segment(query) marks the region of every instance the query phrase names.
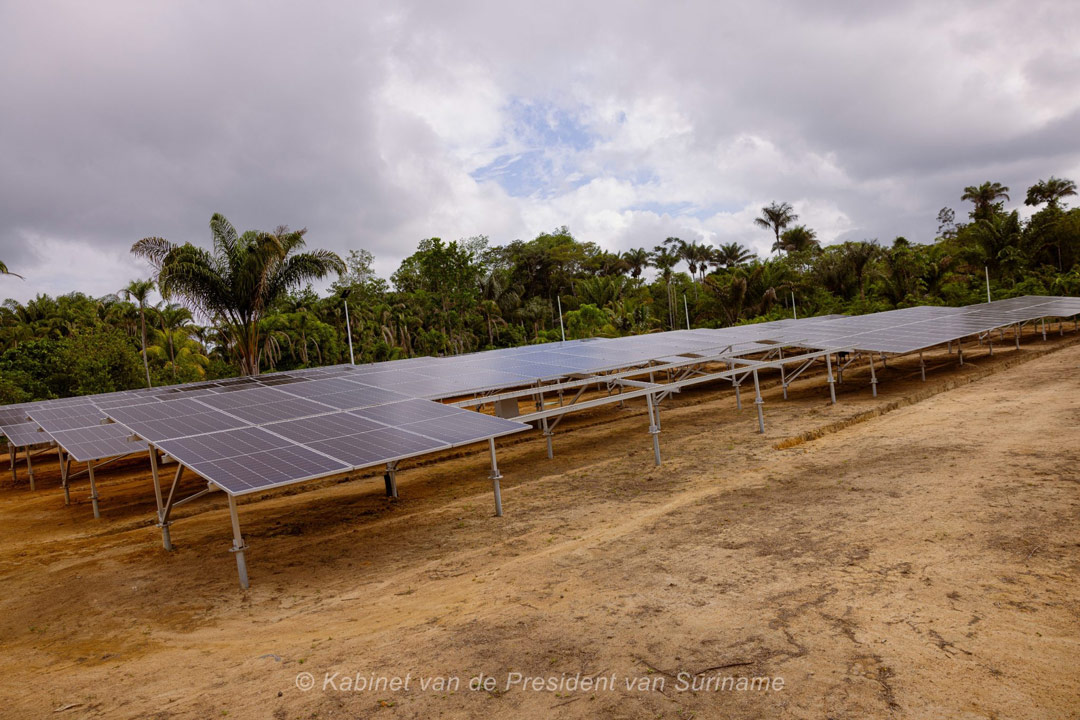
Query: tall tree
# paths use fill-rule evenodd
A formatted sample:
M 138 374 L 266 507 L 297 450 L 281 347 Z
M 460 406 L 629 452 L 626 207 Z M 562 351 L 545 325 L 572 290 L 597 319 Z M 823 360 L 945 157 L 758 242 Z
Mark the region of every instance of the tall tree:
M 970 201 L 975 205 L 971 215 L 972 219 L 976 221 L 983 219 L 987 219 L 997 211 L 1001 210 L 1000 199 L 1009 200 L 1009 188 L 998 182 L 991 182 L 987 181 L 978 186 L 970 186 L 966 187 L 961 199 L 965 201 Z
M 795 252 L 799 252 L 820 247 L 820 243 L 814 231 L 803 225 L 798 225 L 783 232 L 780 238 L 783 250 L 788 253 Z
M 640 277 L 644 269 L 649 266 L 649 253 L 643 248 L 634 248 L 623 253 L 623 258 L 628 265 L 630 274 L 632 278 L 636 279 Z
M 713 251 L 711 263 L 719 267 L 730 269 L 746 263 L 754 258 L 755 254 L 744 246 L 736 242 L 731 242 L 720 246 Z
M 773 231 L 775 239 L 772 250 L 778 252 L 784 248 L 780 239 L 781 232 L 789 225 L 798 219 L 798 215 L 794 213 L 793 207 L 787 202 L 779 203 L 773 202 L 762 208 L 760 216 L 754 220 L 755 224 L 765 229 Z
M 23 276 L 17 274 L 9 271 L 5 263 L 0 260 L 0 275 L 8 275 L 24 279 Z
M 188 243 L 179 246 L 159 237 L 144 238 L 132 246 L 133 253 L 148 260 L 157 271 L 158 287 L 165 298 L 177 297 L 185 300 L 205 316 L 220 319 L 226 330 L 237 361 L 243 374 L 259 374 L 260 321 L 274 302 L 302 283 L 346 270 L 345 264 L 335 253 L 325 250 L 299 252 L 305 245 L 306 229 L 292 231 L 283 225 L 272 232 L 251 230 L 240 235 L 223 215 L 215 213 L 209 222 L 214 246 L 212 252 Z
M 1036 206 L 1045 203 L 1050 207 L 1057 209 L 1062 198 L 1077 195 L 1077 187 L 1075 182 L 1069 179 L 1052 177 L 1047 180 L 1041 180 L 1028 189 L 1025 204 L 1031 206 Z
M 150 294 L 153 290 L 155 285 L 153 280 L 134 280 L 122 291 L 129 300 L 134 300 L 138 305 L 139 311 L 142 357 L 146 376 L 147 388 L 152 386 L 148 362 L 147 352 L 146 309 L 146 304 Z

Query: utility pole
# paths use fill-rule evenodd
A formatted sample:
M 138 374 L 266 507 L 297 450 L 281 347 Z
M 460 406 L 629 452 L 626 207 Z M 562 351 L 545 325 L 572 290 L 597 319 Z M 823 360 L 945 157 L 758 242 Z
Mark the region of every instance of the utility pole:
M 351 334 L 351 327 L 349 315 L 347 299 L 344 300 L 345 313 L 347 328 L 347 333 L 350 356 L 350 364 L 355 365 L 353 350 L 353 344 Z
M 684 292 L 684 312 L 685 310 L 687 329 L 691 329 L 690 320 L 688 310 L 687 297 Z
M 557 298 L 560 329 L 563 343 L 566 340 L 561 307 L 561 298 L 557 293 Z
M 794 319 L 798 319 L 794 293 L 792 290 L 791 295 L 792 307 Z
M 987 301 L 988 303 L 992 302 L 991 296 L 989 275 L 988 272 L 988 266 L 984 266 L 985 275 L 986 279 Z

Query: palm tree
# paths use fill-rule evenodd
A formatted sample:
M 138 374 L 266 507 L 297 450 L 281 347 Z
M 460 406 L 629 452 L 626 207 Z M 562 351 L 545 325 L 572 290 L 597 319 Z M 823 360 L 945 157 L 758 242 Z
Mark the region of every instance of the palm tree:
M 1036 206 L 1046 202 L 1050 208 L 1058 209 L 1061 198 L 1077 195 L 1077 187 L 1075 182 L 1069 179 L 1060 179 L 1052 176 L 1046 181 L 1041 180 L 1028 189 L 1025 204 L 1031 206 Z
M 1009 188 L 998 183 L 989 181 L 977 186 L 970 186 L 966 187 L 961 199 L 965 201 L 971 201 L 976 206 L 970 216 L 975 220 L 986 219 L 992 215 L 999 199 L 1009 200 Z
M 134 280 L 122 291 L 128 299 L 137 302 L 139 310 L 140 328 L 142 355 L 148 388 L 152 386 L 148 365 L 146 319 L 145 313 L 147 301 L 155 285 L 154 280 Z
M 631 277 L 635 279 L 639 278 L 645 268 L 649 266 L 650 262 L 650 257 L 648 252 L 643 248 L 634 248 L 623 253 L 623 260 L 627 263 Z
M 711 263 L 719 267 L 730 269 L 746 263 L 755 257 L 754 253 L 742 245 L 736 242 L 732 242 L 720 246 L 713 251 Z
M 186 328 L 191 324 L 193 317 L 189 310 L 179 305 L 170 303 L 158 312 L 160 326 L 164 338 L 167 342 L 169 359 L 174 380 L 177 376 L 177 360 L 174 339 L 178 336 L 189 337 Z
M 781 203 L 773 202 L 761 209 L 761 216 L 754 219 L 755 225 L 774 232 L 775 240 L 772 250 L 779 252 L 783 247 L 780 238 L 781 232 L 789 225 L 798 219 L 798 215 L 794 213 L 792 206 L 788 202 Z
M 785 231 L 781 236 L 780 241 L 783 246 L 783 250 L 788 253 L 799 252 L 820 247 L 820 243 L 814 231 L 803 225 L 798 225 Z
M 224 216 L 215 213 L 210 222 L 214 252 L 186 243 L 180 246 L 158 237 L 143 238 L 132 246 L 133 253 L 148 260 L 158 273 L 158 286 L 163 296 L 183 298 L 206 317 L 221 317 L 243 374 L 259 374 L 260 321 L 274 302 L 282 297 L 291 289 L 307 281 L 323 278 L 331 272 L 344 272 L 346 268 L 340 257 L 326 249 L 298 253 L 304 246 L 306 230 L 292 231 L 283 225 L 272 232 L 248 231 L 240 235 Z
M 664 282 L 667 295 L 669 319 L 671 328 L 674 329 L 675 324 L 674 317 L 674 307 L 673 292 L 670 281 L 673 275 L 673 270 L 680 257 L 664 245 L 659 245 L 654 248 L 651 258 L 651 264 L 659 271 Z
M 8 275 L 24 279 L 23 276 L 17 274 L 9 271 L 5 263 L 0 260 L 0 275 Z
M 843 256 L 845 263 L 854 277 L 860 296 L 860 300 L 865 300 L 865 280 L 873 263 L 880 256 L 881 248 L 874 242 L 863 241 L 859 242 L 846 242 L 843 247 Z

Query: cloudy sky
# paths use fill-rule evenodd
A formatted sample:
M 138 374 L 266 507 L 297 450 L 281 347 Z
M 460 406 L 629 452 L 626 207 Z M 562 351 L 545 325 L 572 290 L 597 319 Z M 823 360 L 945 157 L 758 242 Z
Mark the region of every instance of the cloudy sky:
M 945 204 L 967 214 L 959 198 L 964 186 L 994 179 L 1012 188 L 1012 205 L 1021 206 L 1026 187 L 1050 174 L 1080 179 L 1080 2 L 815 2 L 618 1 L 317 3 L 309 2 L 70 2 L 7 0 L 0 9 L 0 258 L 27 279 L 0 278 L 0 295 L 24 300 L 40 292 L 107 294 L 150 271 L 127 250 L 148 234 L 208 245 L 210 214 L 221 211 L 240 228 L 308 227 L 311 247 L 370 249 L 386 277 L 423 237 L 457 238 L 483 234 L 499 244 L 568 225 L 575 236 L 613 250 L 656 245 L 667 235 L 718 242 L 739 241 L 764 254 L 771 238 L 751 221 L 770 200 L 788 201 L 826 243 L 849 239 L 933 239 L 936 212 Z

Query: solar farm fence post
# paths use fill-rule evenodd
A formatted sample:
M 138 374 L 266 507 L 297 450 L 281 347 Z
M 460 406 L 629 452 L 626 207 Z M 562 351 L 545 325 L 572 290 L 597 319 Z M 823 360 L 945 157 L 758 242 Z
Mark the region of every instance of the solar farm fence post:
M 491 463 L 491 472 L 490 479 L 492 480 L 496 514 L 497 518 L 503 516 L 501 496 L 501 490 L 499 481 L 502 477 L 499 471 L 497 463 L 496 454 L 495 442 L 494 438 L 489 438 L 489 443 Z
M 94 466 L 93 461 L 87 462 L 88 473 L 91 490 L 90 498 L 92 502 L 93 511 L 95 519 L 100 518 L 98 498 L 94 473 Z
M 829 385 L 831 401 L 832 404 L 836 404 L 834 378 L 832 370 L 831 353 L 826 353 L 827 381 Z
M 240 585 L 244 589 L 249 589 L 249 582 L 244 552 L 246 548 L 241 534 L 238 516 L 235 496 L 230 494 L 228 498 L 231 521 L 233 532 L 233 547 L 229 550 L 235 554 Z
M 755 391 L 755 403 L 757 411 L 759 429 L 759 433 L 764 434 L 765 430 L 764 426 L 763 407 L 763 400 L 761 394 L 758 374 L 757 369 L 753 369 L 753 375 Z
M 659 436 L 660 430 L 658 424 L 658 412 L 654 401 L 654 397 L 651 393 L 646 395 L 650 426 L 649 427 L 649 432 L 652 436 L 653 442 L 654 456 L 655 466 L 661 466 L 661 458 L 659 442 Z

